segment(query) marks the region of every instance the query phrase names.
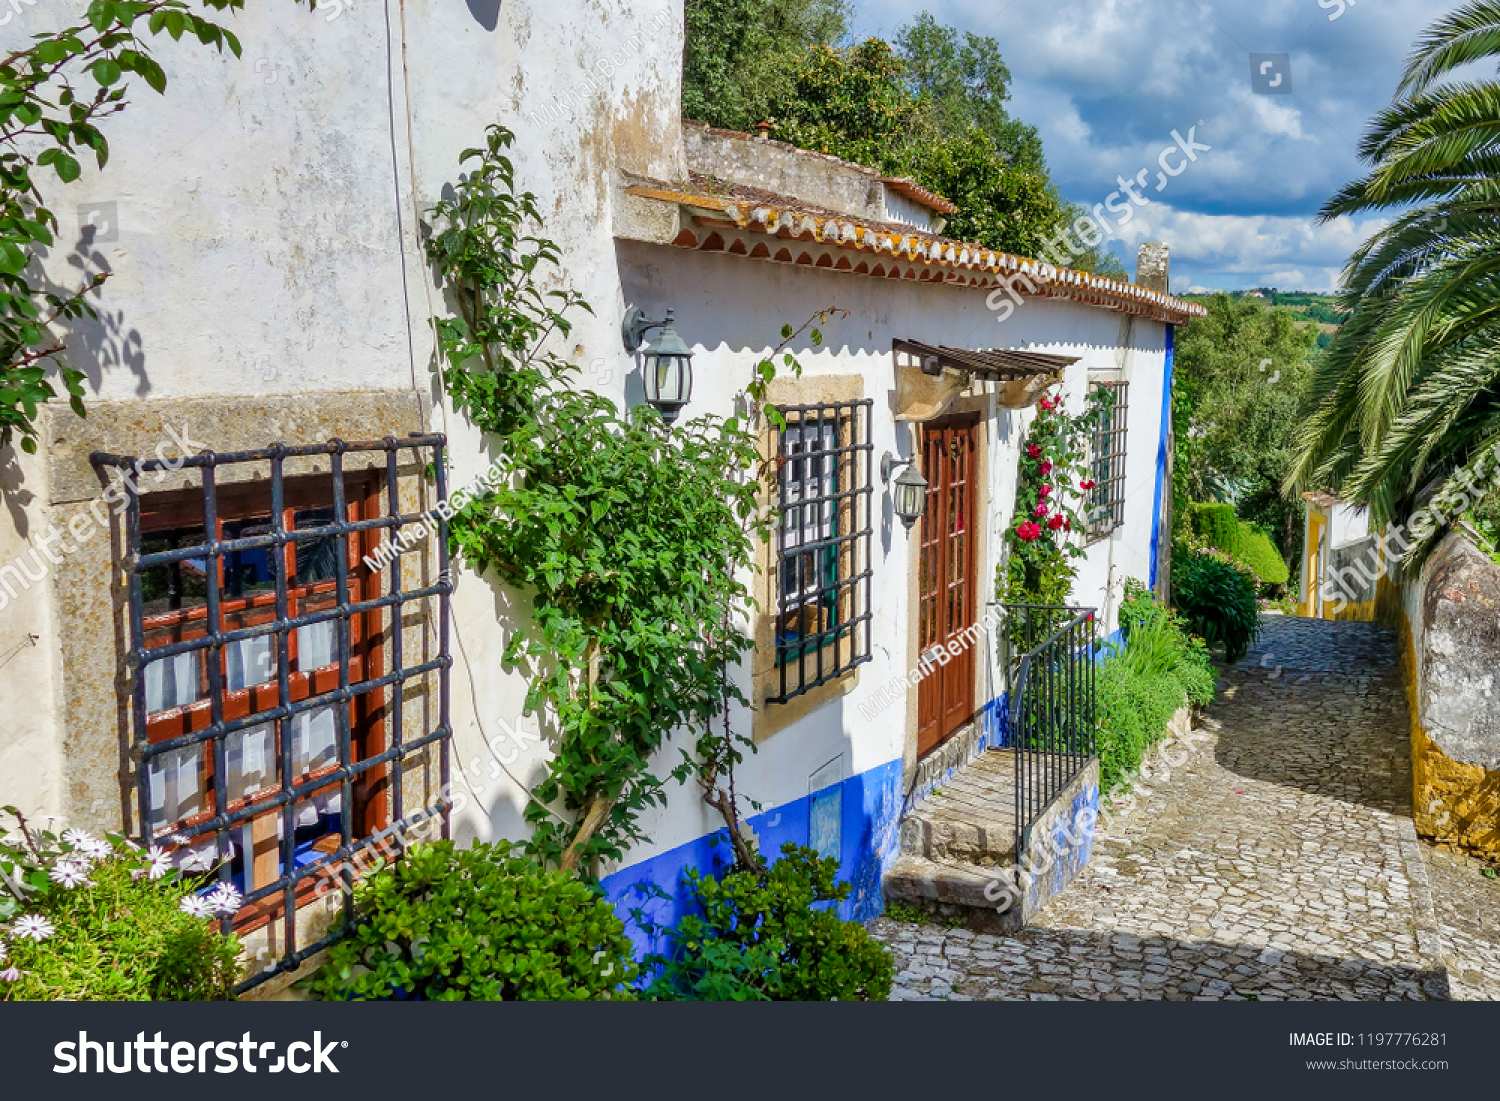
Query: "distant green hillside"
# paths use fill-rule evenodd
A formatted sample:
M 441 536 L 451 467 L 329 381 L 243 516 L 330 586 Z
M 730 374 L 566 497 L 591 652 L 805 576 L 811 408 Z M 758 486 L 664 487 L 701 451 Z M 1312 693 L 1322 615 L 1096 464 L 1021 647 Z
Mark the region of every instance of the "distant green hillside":
M 1228 292 L 1232 298 L 1239 299 L 1249 297 L 1261 299 L 1268 306 L 1284 307 L 1303 319 L 1304 324 L 1315 326 L 1318 330 L 1317 346 L 1321 349 L 1328 345 L 1332 335 L 1348 315 L 1338 312 L 1335 295 L 1303 291 L 1282 291 L 1275 288 L 1263 287 L 1250 290 Z M 1193 301 L 1205 301 L 1213 295 L 1187 294 L 1178 296 Z

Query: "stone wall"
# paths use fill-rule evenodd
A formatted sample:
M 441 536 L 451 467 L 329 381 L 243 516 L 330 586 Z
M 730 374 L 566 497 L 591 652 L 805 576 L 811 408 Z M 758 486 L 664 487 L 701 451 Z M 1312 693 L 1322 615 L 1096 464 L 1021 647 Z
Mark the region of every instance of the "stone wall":
M 1490 855 L 1500 854 L 1500 695 L 1496 691 L 1496 655 L 1500 642 L 1500 568 L 1458 533 L 1440 543 L 1417 576 L 1398 585 L 1384 583 L 1379 606 L 1384 618 L 1400 633 L 1412 723 L 1413 805 L 1416 828 L 1421 835 Z

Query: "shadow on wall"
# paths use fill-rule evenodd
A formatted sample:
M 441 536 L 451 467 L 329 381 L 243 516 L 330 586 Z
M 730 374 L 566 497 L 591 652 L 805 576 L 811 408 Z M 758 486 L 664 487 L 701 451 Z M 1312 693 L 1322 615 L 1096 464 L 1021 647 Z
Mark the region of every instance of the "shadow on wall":
M 151 389 L 146 370 L 142 335 L 138 329 L 127 328 L 124 311 L 106 309 L 109 285 L 106 281 L 101 289 L 92 291 L 84 299 L 98 315 L 56 323 L 68 350 L 62 358 L 70 366 L 84 373 L 93 392 L 99 393 L 106 369 L 126 367 L 137 377 L 136 392 L 139 397 L 146 397 Z M 111 272 L 108 257 L 96 246 L 116 239 L 118 233 L 116 203 L 102 203 L 80 208 L 79 219 L 91 219 L 81 223 L 79 237 L 66 261 L 73 274 L 69 283 L 58 283 L 49 278 L 38 263 L 27 271 L 40 288 L 61 298 L 69 298 L 99 275 Z
M 487 31 L 495 31 L 497 27 L 499 14 L 502 0 L 467 0 L 468 10 L 478 23 Z

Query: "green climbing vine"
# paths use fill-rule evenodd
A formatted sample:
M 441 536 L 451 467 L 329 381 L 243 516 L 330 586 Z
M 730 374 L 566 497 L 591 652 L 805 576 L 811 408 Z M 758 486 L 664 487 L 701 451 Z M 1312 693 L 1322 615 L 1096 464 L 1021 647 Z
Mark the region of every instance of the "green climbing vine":
M 508 469 L 499 486 L 462 507 L 450 524 L 455 548 L 475 569 L 490 570 L 528 596 L 533 607 L 507 649 L 505 663 L 529 676 L 526 711 L 546 716 L 555 752 L 527 810 L 533 854 L 566 870 L 595 869 L 600 858 L 619 860 L 627 846 L 642 839 L 641 814 L 665 801 L 665 779 L 652 772 L 651 759 L 675 729 L 696 731 L 696 743 L 671 776 L 698 784 L 705 801 L 722 813 L 743 864 L 760 866 L 741 830 L 732 772 L 748 742 L 730 731 L 729 709 L 748 702 L 729 672 L 754 643 L 740 626 L 753 597 L 746 584 L 756 540 L 768 537 L 772 520 L 760 501 L 759 417 L 778 415 L 763 402 L 778 363 L 763 359 L 737 398 L 737 416 L 700 416 L 670 429 L 655 410 L 641 405 L 625 414 L 608 398 L 567 384 L 574 368 L 550 349 L 571 331 L 569 311 L 589 308 L 574 291 L 542 288 L 558 259 L 557 246 L 537 234 L 542 223 L 532 194 L 516 193 L 508 129 L 489 127 L 484 147 L 465 150 L 460 161 L 470 169 L 432 212 L 425 239 L 427 255 L 445 286 L 453 312 L 436 322 L 445 385 L 455 405 L 489 435 Z M 798 369 L 787 347 L 805 332 L 815 345 L 821 340 L 816 317 L 797 330 L 785 326 L 776 355 L 782 366 Z
M 39 405 L 57 395 L 48 375 L 54 366 L 75 412 L 83 416 L 83 374 L 58 358 L 67 347 L 52 329 L 57 322 L 96 316 L 85 296 L 103 283 L 109 273 L 97 272 L 72 289 L 51 285 L 34 261 L 53 244 L 59 221 L 39 186 L 39 173 L 69 184 L 81 176 L 80 157 L 91 153 L 102 170 L 110 149 L 98 122 L 126 108 L 131 74 L 160 94 L 168 82 L 163 68 L 152 58 L 147 37 L 166 33 L 178 41 L 187 33 L 203 44 L 240 55 L 239 42 L 229 30 L 193 12 L 183 0 L 93 0 L 84 23 L 34 37 L 30 46 L 0 57 L 0 448 L 17 439 L 28 454 L 36 450 L 34 423 Z M 215 11 L 242 9 L 245 0 L 200 0 L 202 7 Z

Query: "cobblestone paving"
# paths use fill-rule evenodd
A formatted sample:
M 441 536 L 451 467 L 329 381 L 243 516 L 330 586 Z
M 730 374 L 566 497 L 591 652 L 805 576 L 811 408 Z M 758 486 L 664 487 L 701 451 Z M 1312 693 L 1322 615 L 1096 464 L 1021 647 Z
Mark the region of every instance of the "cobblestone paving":
M 1379 626 L 1270 617 L 1256 649 L 1224 673 L 1204 734 L 1185 762 L 1143 785 L 1135 808 L 1115 818 L 1097 840 L 1091 866 L 1021 932 L 1007 938 L 881 919 L 872 927 L 898 957 L 896 999 L 1416 999 L 1447 994 L 1433 972 L 1447 935 L 1459 965 L 1454 994 L 1500 997 L 1500 884 L 1433 850 L 1425 863 L 1406 809 L 1411 787 L 1406 706 L 1392 635 Z
M 1464 854 L 1449 850 L 1426 847 L 1428 869 L 1431 875 L 1436 914 L 1456 995 L 1469 999 L 1500 1001 L 1500 871 Z M 1485 876 L 1486 869 L 1496 878 Z

